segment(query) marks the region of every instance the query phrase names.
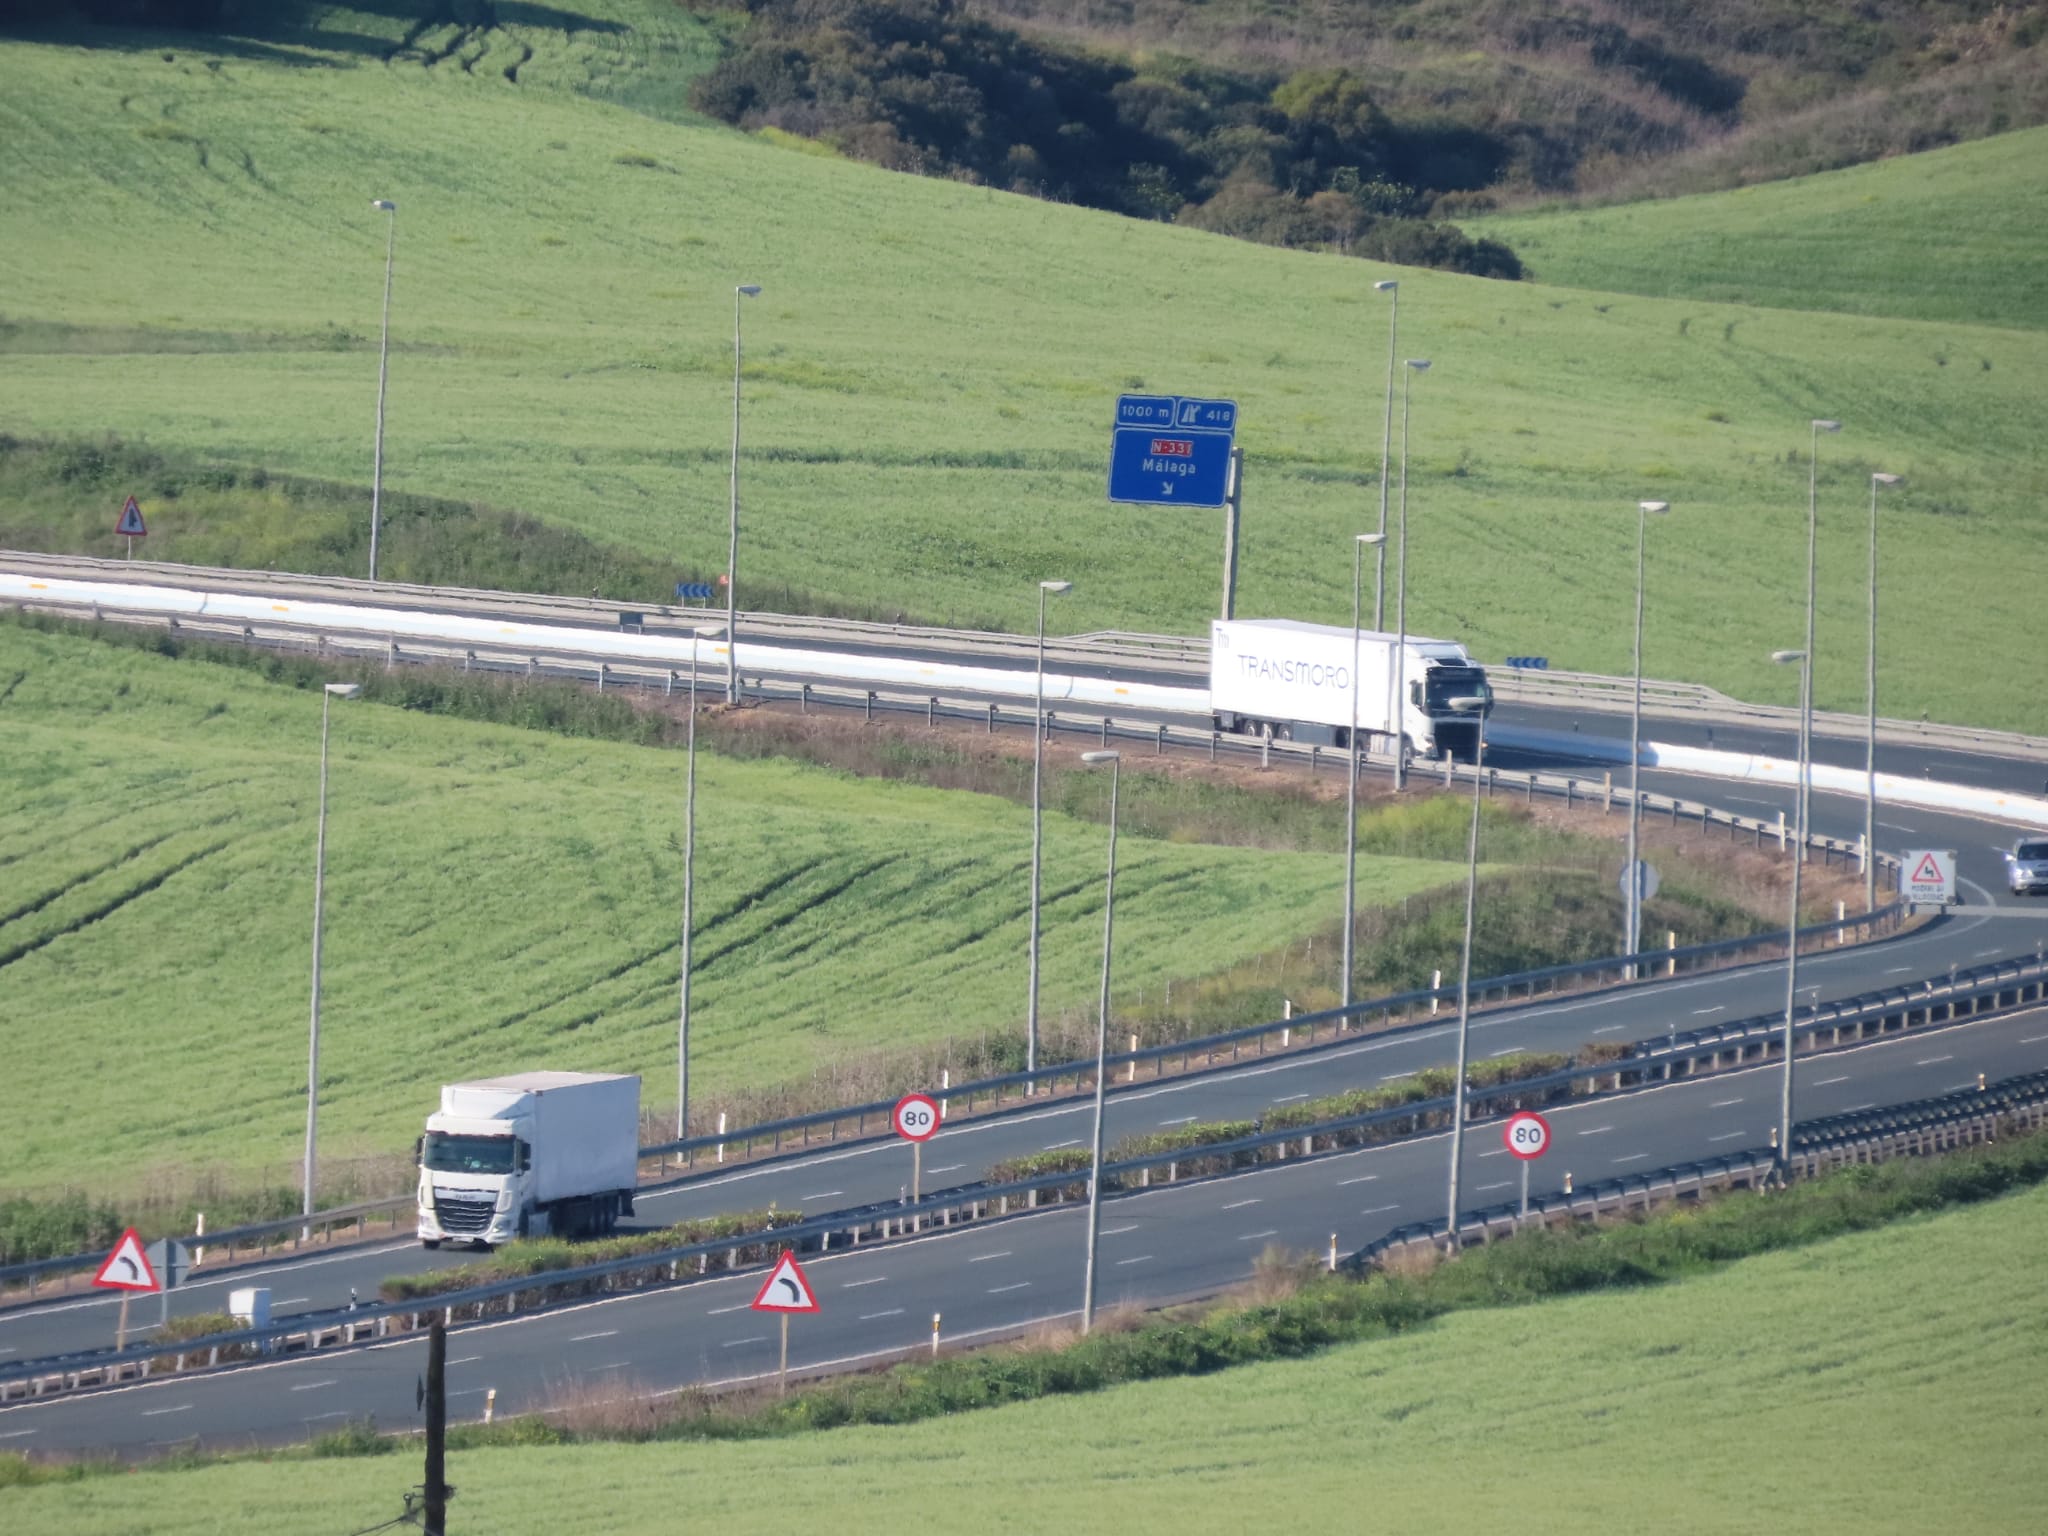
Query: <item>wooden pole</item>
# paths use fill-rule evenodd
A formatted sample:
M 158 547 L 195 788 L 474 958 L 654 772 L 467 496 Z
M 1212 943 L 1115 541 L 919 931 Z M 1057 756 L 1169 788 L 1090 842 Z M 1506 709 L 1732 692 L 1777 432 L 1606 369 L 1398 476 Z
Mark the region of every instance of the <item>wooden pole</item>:
M 781 1330 L 780 1356 L 778 1374 L 778 1396 L 786 1396 L 789 1328 L 789 1313 L 780 1313 Z
M 444 1316 L 437 1316 L 430 1325 L 426 1391 L 426 1439 L 422 1529 L 425 1536 L 445 1536 L 447 1494 L 445 1479 L 446 1394 L 445 1388 L 446 1325 Z

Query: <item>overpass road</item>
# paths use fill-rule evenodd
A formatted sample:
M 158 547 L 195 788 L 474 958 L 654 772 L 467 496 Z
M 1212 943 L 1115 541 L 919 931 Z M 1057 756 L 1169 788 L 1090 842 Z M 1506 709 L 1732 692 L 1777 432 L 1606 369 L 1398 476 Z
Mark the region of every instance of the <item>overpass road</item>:
M 1441 1216 L 1447 1177 L 1447 1136 L 1438 1135 L 1109 1198 L 1103 1211 L 1100 1304 L 1148 1306 L 1216 1292 L 1244 1279 L 1267 1248 L 1321 1256 L 1333 1235 L 1346 1253 L 1408 1221 Z M 912 1352 L 928 1343 L 934 1311 L 951 1343 L 991 1338 L 1074 1317 L 1080 1303 L 1085 1208 L 1076 1205 L 807 1260 L 823 1311 L 791 1321 L 791 1370 L 820 1370 Z M 490 1388 L 500 1415 L 546 1406 L 572 1384 L 595 1382 L 647 1393 L 762 1379 L 775 1371 L 777 1324 L 747 1309 L 761 1276 L 755 1271 L 455 1328 L 448 1343 L 452 1419 L 477 1419 Z M 195 1443 L 211 1448 L 285 1443 L 366 1416 L 387 1430 L 416 1426 L 415 1382 L 425 1366 L 421 1336 L 0 1409 L 0 1447 L 44 1453 L 89 1450 L 131 1458 Z M 1555 1150 L 1533 1168 L 1532 1195 L 1560 1192 L 1567 1171 L 1580 1183 L 1763 1146 L 1776 1116 L 1778 1069 L 1765 1066 L 1669 1084 L 1550 1111 Z M 2048 1010 L 2035 1010 L 1827 1053 L 1799 1064 L 1799 1103 L 1815 1117 L 1957 1089 L 2038 1067 L 2048 1058 Z M 1512 1200 L 1520 1171 L 1501 1149 L 1497 1121 L 1470 1129 L 1464 1146 L 1467 1210 Z

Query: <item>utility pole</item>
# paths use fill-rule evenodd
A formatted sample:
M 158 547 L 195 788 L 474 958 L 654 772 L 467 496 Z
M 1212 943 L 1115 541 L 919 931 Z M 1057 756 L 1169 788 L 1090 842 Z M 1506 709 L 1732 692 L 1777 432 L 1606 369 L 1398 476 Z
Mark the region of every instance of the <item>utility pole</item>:
M 447 1500 L 451 1491 L 445 1484 L 446 1399 L 445 1381 L 446 1345 L 446 1324 L 443 1316 L 437 1315 L 431 1323 L 428 1342 L 428 1359 L 425 1395 L 425 1462 L 423 1488 L 422 1529 L 426 1536 L 445 1536 Z

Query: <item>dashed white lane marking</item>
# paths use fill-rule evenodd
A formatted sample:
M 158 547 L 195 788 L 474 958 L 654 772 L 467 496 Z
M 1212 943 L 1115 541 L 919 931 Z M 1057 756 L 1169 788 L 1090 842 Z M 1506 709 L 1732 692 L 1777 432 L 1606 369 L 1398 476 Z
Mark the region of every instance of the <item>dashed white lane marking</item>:
M 968 1257 L 968 1263 L 979 1263 L 1010 1256 L 1013 1252 L 1009 1250 L 1004 1250 L 975 1256 Z
M 1364 1209 L 1360 1214 L 1368 1216 L 1394 1211 L 1400 1208 L 1399 1203 L 1393 1203 Z
M 449 1391 L 445 1394 L 450 1397 L 457 1397 L 467 1395 L 481 1395 L 491 1389 L 485 1387 L 476 1387 Z
M 1158 1121 L 1160 1125 L 1169 1126 L 1185 1124 L 1193 1122 L 1197 1117 L 1192 1115 Z
M 1413 1071 L 1392 1073 L 1381 1076 L 1378 1081 L 1384 1083 L 1414 1076 Z
M 899 1307 L 873 1313 L 860 1315 L 859 1321 L 868 1321 L 901 1315 L 905 1312 L 905 1308 Z
M 301 1423 L 315 1423 L 331 1419 L 349 1417 L 349 1410 L 334 1410 L 321 1414 L 302 1416 Z
M 1906 832 L 1910 834 L 1915 832 L 1916 828 L 1900 824 L 1879 820 L 1877 825 L 1891 830 Z
M 1952 1061 L 1954 1057 L 1952 1053 L 1923 1059 L 1916 1062 L 1916 1066 L 1924 1066 Z
M 1726 1005 L 1717 1005 L 1715 1007 L 1693 1010 L 1693 1016 L 1704 1016 L 1714 1014 L 1722 1011 L 1726 1011 Z
M 162 1416 L 191 1410 L 192 1404 L 188 1403 L 163 1408 L 142 1410 L 141 1415 L 145 1417 Z
M 1581 1130 L 1576 1133 L 1582 1137 L 1591 1136 L 1610 1132 L 1615 1128 L 1612 1124 Z
M 1489 1151 L 1477 1154 L 1477 1157 L 1484 1159 L 1508 1155 L 1503 1147 Z
M 34 1428 L 0 1433 L 0 1440 L 25 1437 L 39 1432 Z
M 724 1342 L 721 1347 L 727 1349 L 735 1348 L 757 1343 L 764 1343 L 768 1341 L 767 1336 L 763 1335 Z
M 1740 1105 L 1745 1101 L 1742 1097 L 1712 1102 L 1710 1108 L 1719 1108 Z
M 1618 1165 L 1645 1159 L 1650 1155 L 1645 1152 L 1616 1158 L 1611 1161 Z
M 444 1363 L 451 1367 L 480 1361 L 484 1357 L 476 1355 L 449 1360 Z
M 884 1276 L 876 1276 L 871 1278 L 845 1282 L 841 1285 L 840 1289 L 849 1289 L 863 1287 L 884 1282 L 888 1278 Z
M 1116 1268 L 1150 1261 L 1153 1256 L 1148 1254 L 1121 1260 L 1115 1261 Z
M 948 1172 L 957 1171 L 966 1165 L 957 1163 L 950 1165 L 946 1165 L 928 1170 L 931 1174 L 940 1174 Z
M 1887 969 L 1883 974 L 1889 975 L 1896 974 L 1901 974 L 1913 970 L 1913 966 L 1900 966 Z
M 842 1196 L 846 1192 L 842 1189 L 806 1194 L 799 1197 L 802 1201 L 809 1201 Z
M 338 1384 L 338 1378 L 330 1378 L 291 1386 L 289 1390 L 293 1393 L 324 1388 Z
M 2048 1041 L 2048 1034 L 2024 1037 L 2018 1043 L 2039 1043 L 2044 1041 Z
M 711 1310 L 706 1315 L 713 1316 L 723 1315 L 747 1309 L 751 1303 L 741 1303 L 729 1306 Z
M 1043 1150 L 1058 1150 L 1081 1145 L 1081 1138 L 1074 1138 L 1046 1145 Z
M 1709 1142 L 1718 1142 L 1736 1139 L 1743 1136 L 1747 1133 L 1743 1129 L 1710 1137 Z
M 1510 1187 L 1513 1181 L 1501 1181 L 1478 1187 L 1478 1192 L 1486 1192 Z
M 1515 1054 L 1523 1048 L 1519 1046 L 1511 1046 L 1490 1053 L 1490 1059 L 1496 1059 Z
M 616 1336 L 620 1330 L 616 1329 L 610 1329 L 581 1335 L 573 1336 L 569 1342 L 583 1342 Z
M 1115 1227 L 1102 1229 L 1100 1235 L 1105 1237 L 1125 1234 L 1139 1229 L 1137 1223 L 1130 1223 Z
M 1254 1197 L 1224 1205 L 1221 1209 L 1227 1211 L 1247 1207 L 1261 1202 L 1261 1197 Z
M 302 1296 L 291 1298 L 284 1298 L 274 1303 L 276 1307 L 281 1307 L 306 1304 L 312 1299 L 308 1296 Z
M 1870 1102 L 1853 1106 L 1849 1106 L 1845 1113 L 1855 1113 L 1875 1108 L 1876 1106 L 1874 1102 Z
M 1027 1288 L 1032 1284 L 1026 1281 L 989 1289 L 988 1294 L 1001 1294 Z
M 1810 1086 L 1817 1087 L 1831 1085 L 1850 1080 L 1848 1075 L 1839 1075 L 1823 1079 L 1817 1080 Z
M 1376 1174 L 1369 1174 L 1340 1181 L 1338 1187 L 1345 1187 L 1361 1183 L 1376 1181 L 1380 1176 Z
M 1267 1229 L 1259 1232 L 1240 1235 L 1237 1241 L 1246 1242 L 1271 1237 L 1277 1235 L 1277 1229 Z
M 1622 1024 L 1615 1024 L 1597 1028 L 1591 1032 L 1596 1035 L 1616 1032 L 1629 1026 Z
M 1309 1097 L 1308 1093 L 1303 1092 L 1277 1098 L 1272 1102 L 1277 1103 L 1287 1103 L 1305 1099 Z

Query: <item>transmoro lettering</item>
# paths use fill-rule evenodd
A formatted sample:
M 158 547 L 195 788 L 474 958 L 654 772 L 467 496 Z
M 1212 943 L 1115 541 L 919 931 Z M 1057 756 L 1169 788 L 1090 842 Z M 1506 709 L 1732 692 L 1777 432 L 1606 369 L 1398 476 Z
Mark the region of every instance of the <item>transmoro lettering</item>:
M 1286 658 L 1263 657 L 1240 653 L 1237 658 L 1243 676 L 1263 681 L 1289 684 L 1300 683 L 1311 687 L 1345 689 L 1351 686 L 1351 674 L 1348 668 Z

